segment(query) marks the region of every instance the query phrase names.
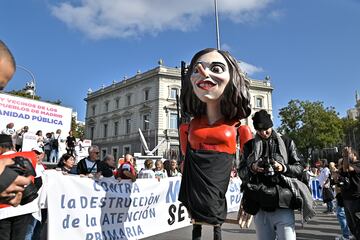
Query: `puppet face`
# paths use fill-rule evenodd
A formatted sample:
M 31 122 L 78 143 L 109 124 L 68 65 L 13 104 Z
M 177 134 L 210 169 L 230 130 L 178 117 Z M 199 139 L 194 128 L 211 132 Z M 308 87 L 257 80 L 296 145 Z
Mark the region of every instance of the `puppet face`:
M 203 55 L 198 58 L 195 65 L 190 79 L 194 92 L 199 99 L 203 102 L 208 103 L 214 101 L 220 100 L 221 95 L 223 94 L 224 90 L 228 83 L 230 79 L 229 67 L 225 59 L 219 52 L 213 51 L 214 52 L 207 53 Z

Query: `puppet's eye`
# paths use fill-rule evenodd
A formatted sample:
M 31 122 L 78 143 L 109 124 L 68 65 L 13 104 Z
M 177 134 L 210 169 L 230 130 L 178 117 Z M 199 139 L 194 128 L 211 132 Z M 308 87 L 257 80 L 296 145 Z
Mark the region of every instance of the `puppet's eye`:
M 213 65 L 210 70 L 215 73 L 223 73 L 225 71 L 224 66 L 220 65 Z

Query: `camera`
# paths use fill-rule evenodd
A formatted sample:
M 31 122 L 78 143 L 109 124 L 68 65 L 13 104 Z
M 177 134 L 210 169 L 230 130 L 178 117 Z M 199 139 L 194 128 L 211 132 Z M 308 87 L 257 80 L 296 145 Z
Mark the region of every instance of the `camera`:
M 263 157 L 265 158 L 261 158 L 260 157 L 258 166 L 264 169 L 264 175 L 267 176 L 273 176 L 275 173 L 273 166 L 273 161 L 268 158 L 270 157 Z
M 338 180 L 337 184 L 340 188 L 344 190 L 348 190 L 350 189 L 350 185 L 351 185 L 349 177 L 345 176 L 341 176 L 341 174 L 338 178 Z
M 21 156 L 17 156 L 11 159 L 14 161 L 14 164 L 7 166 L 21 176 L 27 177 L 30 176 L 36 176 L 36 173 L 34 168 L 30 160 Z M 30 184 L 26 186 L 23 192 L 22 201 L 21 199 L 20 205 L 23 205 L 29 203 L 35 199 L 37 198 L 38 194 L 37 192 L 38 190 L 34 184 L 30 182 Z

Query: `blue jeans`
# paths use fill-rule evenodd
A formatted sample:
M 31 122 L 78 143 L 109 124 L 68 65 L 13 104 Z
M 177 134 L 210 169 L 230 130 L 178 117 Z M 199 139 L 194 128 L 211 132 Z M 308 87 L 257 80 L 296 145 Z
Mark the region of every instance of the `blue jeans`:
M 336 215 L 341 228 L 342 236 L 345 238 L 349 238 L 350 234 L 350 230 L 347 224 L 344 208 L 344 207 L 337 206 L 336 211 Z
M 54 149 L 52 149 L 50 154 L 50 158 L 49 162 L 56 163 L 57 163 L 59 157 L 58 154 L 59 154 L 58 150 Z
M 27 227 L 26 236 L 25 235 L 25 240 L 29 240 L 40 239 L 40 237 L 41 223 L 39 221 L 32 217 L 31 221 Z
M 334 204 L 332 199 L 331 201 L 330 201 L 326 203 L 327 207 L 327 211 L 329 212 L 333 212 L 334 210 Z
M 275 240 L 273 239 L 282 240 L 296 240 L 295 221 L 294 210 L 288 209 L 277 209 L 273 212 L 268 212 L 261 210 L 255 215 L 254 220 L 255 227 L 256 231 L 256 235 L 258 240 Z

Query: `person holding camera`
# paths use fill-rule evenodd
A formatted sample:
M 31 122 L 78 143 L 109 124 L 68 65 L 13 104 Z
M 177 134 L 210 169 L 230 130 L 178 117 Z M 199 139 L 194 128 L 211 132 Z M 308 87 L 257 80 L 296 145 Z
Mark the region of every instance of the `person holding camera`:
M 255 215 L 254 220 L 257 239 L 262 240 L 296 240 L 294 209 L 299 208 L 299 203 L 295 197 L 293 186 L 289 186 L 288 182 L 295 183 L 302 196 L 306 196 L 307 203 L 311 205 L 312 201 L 310 193 L 306 185 L 295 179 L 300 179 L 303 171 L 303 167 L 297 155 L 295 145 L 293 141 L 285 136 L 281 136 L 272 128 L 273 124 L 271 117 L 265 110 L 260 110 L 254 114 L 252 119 L 256 132 L 255 137 L 244 145 L 244 152 L 240 163 L 239 174 L 243 182 L 242 189 L 244 194 L 241 208 L 248 214 Z M 245 213 L 240 213 L 241 219 Z M 310 218 L 315 213 L 311 213 Z
M 16 153 L 13 149 L 12 140 L 10 135 L 0 134 L 0 162 L 7 161 L 7 159 L 12 159 L 13 164 L 6 167 L 6 170 L 0 175 L 0 179 L 1 181 L 0 186 L 3 185 L 3 177 L 6 171 L 13 171 L 5 176 L 4 182 L 11 182 L 14 177 L 13 184 L 15 183 L 19 184 L 14 189 L 14 191 L 10 192 L 8 196 L 9 201 L 5 201 L 5 203 L 11 203 L 11 197 L 16 198 L 21 195 L 17 203 L 23 205 L 33 200 L 37 197 L 37 190 L 36 188 L 29 178 L 36 175 L 34 167 L 36 163 L 36 155 L 32 152 L 28 152 Z M 32 216 L 31 214 L 23 214 L 25 215 L 13 216 L 0 220 L 0 240 L 12 240 L 19 239 L 23 240 L 25 237 L 28 224 L 31 222 Z M 20 185 L 17 178 L 26 179 L 28 180 Z M 0 204 L 0 208 L 8 207 L 10 205 Z M 31 161 L 27 160 L 31 157 Z
M 358 152 L 350 147 L 345 147 L 342 152 L 342 162 L 341 167 L 339 163 L 339 172 L 338 185 L 340 186 L 344 204 L 345 213 L 347 222 L 351 232 L 357 240 L 360 240 L 360 161 L 358 157 Z

